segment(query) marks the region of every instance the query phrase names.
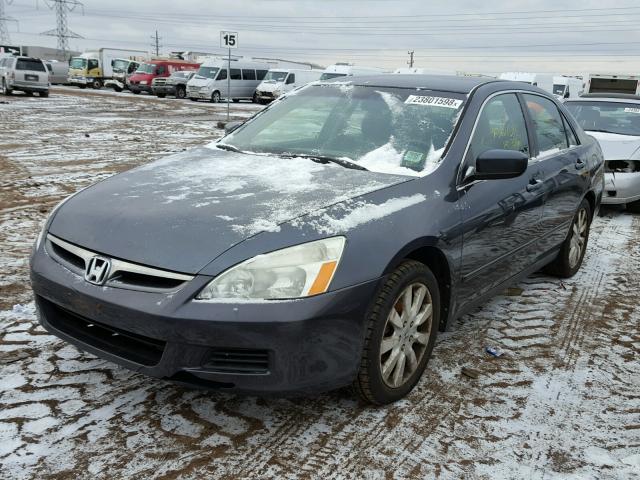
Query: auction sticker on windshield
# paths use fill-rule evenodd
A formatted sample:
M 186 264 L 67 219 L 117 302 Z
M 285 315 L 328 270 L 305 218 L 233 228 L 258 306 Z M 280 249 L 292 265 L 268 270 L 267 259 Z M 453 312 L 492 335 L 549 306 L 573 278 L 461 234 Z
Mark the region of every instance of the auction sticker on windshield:
M 628 107 L 624 109 L 624 112 L 629 113 L 640 113 L 640 108 Z
M 457 109 L 463 102 L 462 100 L 453 98 L 430 96 L 421 96 L 411 95 L 407 97 L 404 103 L 409 104 L 441 107 Z

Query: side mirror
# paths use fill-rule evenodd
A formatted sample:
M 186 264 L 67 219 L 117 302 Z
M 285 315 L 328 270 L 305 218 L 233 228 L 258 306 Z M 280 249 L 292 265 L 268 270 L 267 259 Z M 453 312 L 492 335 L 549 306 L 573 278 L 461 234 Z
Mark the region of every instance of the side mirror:
M 225 134 L 228 134 L 232 132 L 242 125 L 245 122 L 241 121 L 234 121 L 226 123 L 224 128 Z
M 527 155 L 519 151 L 494 149 L 495 150 L 489 150 L 479 155 L 476 161 L 476 165 L 475 172 L 473 176 L 473 180 L 485 180 L 514 178 L 520 176 L 526 171 L 529 159 Z

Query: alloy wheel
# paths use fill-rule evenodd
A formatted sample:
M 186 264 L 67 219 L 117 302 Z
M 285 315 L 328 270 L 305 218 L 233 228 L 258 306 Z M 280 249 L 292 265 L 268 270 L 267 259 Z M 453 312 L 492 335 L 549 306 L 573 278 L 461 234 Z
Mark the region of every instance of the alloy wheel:
M 433 308 L 431 295 L 427 286 L 422 283 L 413 283 L 403 290 L 392 307 L 386 321 L 380 348 L 380 369 L 384 383 L 390 388 L 399 388 L 409 380 L 418 367 L 424 355 L 430 337 L 432 322 Z
M 573 268 L 577 265 L 581 258 L 586 244 L 586 240 L 588 232 L 588 216 L 586 210 L 580 209 L 576 218 L 572 226 L 568 260 L 570 267 Z

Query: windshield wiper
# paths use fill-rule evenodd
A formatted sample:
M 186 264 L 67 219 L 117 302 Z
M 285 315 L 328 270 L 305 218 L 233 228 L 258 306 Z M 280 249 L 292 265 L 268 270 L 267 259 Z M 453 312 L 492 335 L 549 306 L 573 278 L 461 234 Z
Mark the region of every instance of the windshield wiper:
M 334 163 L 342 166 L 346 168 L 359 170 L 368 171 L 368 169 L 356 163 L 349 160 L 320 155 L 306 154 L 283 154 L 282 156 L 293 158 L 294 157 L 300 157 L 309 159 L 315 162 L 325 164 L 330 163 Z
M 221 149 L 238 153 L 243 153 L 241 150 L 234 146 L 229 144 L 220 143 L 216 143 L 216 147 L 220 149 Z

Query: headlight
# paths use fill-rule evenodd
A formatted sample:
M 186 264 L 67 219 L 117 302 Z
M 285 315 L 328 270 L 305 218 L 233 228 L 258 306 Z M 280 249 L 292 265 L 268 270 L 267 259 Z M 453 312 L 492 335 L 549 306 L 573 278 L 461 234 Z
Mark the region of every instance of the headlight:
M 141 86 L 142 85 L 147 85 L 148 82 L 145 80 L 143 80 L 139 82 Z
M 278 299 L 288 299 L 306 297 L 326 292 L 337 269 L 345 244 L 345 237 L 334 237 L 286 248 L 267 254 L 257 256 L 229 269 L 210 282 L 195 299 L 214 301 L 220 299 L 271 300 Z
M 65 198 L 56 205 L 47 216 L 45 221 L 37 238 L 35 244 L 35 250 L 38 250 L 43 239 L 47 231 L 50 220 L 54 215 L 62 206 L 65 203 L 81 191 L 85 189 L 84 188 L 72 194 Z

